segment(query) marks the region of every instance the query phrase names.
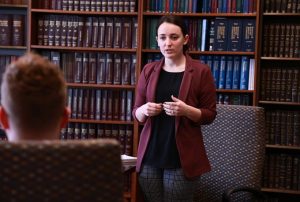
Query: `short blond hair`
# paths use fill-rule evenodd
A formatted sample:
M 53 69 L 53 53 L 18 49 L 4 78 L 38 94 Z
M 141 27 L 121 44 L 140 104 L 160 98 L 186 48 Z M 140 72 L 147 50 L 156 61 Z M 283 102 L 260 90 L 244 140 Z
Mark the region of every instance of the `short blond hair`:
M 6 67 L 3 77 L 1 89 L 1 104 L 5 110 L 9 118 L 18 129 L 30 131 L 32 130 L 37 131 L 44 131 L 58 125 L 64 112 L 66 104 L 66 84 L 62 73 L 58 66 L 57 66 L 41 56 L 32 53 L 28 53 L 17 60 Z

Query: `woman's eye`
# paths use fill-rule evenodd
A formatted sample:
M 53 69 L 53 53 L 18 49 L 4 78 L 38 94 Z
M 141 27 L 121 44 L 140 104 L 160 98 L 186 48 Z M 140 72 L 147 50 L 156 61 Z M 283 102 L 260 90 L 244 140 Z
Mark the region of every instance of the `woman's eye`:
M 172 36 L 171 39 L 173 40 L 177 40 L 178 38 L 178 36 Z
M 160 37 L 160 40 L 165 40 L 167 38 L 165 37 Z

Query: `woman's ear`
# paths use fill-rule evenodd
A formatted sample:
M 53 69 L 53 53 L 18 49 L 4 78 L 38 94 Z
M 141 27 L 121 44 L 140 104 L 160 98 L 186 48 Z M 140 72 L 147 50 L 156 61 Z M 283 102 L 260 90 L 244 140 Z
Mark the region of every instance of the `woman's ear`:
M 9 127 L 8 115 L 7 114 L 4 108 L 2 107 L 0 107 L 0 122 L 3 128 L 4 129 L 8 129 Z
M 186 45 L 188 43 L 189 39 L 189 35 L 185 35 L 184 38 L 184 45 Z

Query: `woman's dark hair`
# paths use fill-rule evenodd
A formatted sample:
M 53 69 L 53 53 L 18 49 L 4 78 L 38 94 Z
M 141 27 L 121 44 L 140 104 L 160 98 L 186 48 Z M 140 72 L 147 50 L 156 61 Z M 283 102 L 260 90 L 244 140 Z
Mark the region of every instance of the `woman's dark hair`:
M 188 34 L 188 30 L 186 25 L 184 21 L 180 16 L 170 15 L 164 15 L 166 16 L 162 16 L 159 20 L 156 29 L 156 37 L 158 34 L 158 30 L 159 26 L 165 22 L 170 23 L 176 25 L 180 27 L 183 34 L 183 36 L 189 35 Z M 185 53 L 188 49 L 188 44 L 185 44 L 183 47 L 183 52 Z

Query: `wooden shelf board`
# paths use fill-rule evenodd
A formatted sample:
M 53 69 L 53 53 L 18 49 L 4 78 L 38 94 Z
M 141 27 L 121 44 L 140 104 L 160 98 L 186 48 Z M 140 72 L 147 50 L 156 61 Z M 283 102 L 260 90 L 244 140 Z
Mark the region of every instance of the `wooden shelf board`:
M 300 13 L 263 13 L 263 16 L 270 16 L 275 17 L 276 16 L 278 17 L 287 16 L 285 17 L 289 16 L 294 17 L 298 17 L 296 16 L 300 17 Z
M 25 46 L 0 46 L 0 49 L 4 49 L 19 50 L 25 50 L 28 48 Z
M 274 188 L 263 188 L 260 190 L 264 192 L 275 193 L 282 193 L 291 194 L 300 195 L 300 191 L 294 190 L 277 189 Z
M 250 55 L 250 56 L 255 54 L 254 52 L 250 52 L 234 51 L 190 51 L 187 53 L 191 54 L 208 55 Z M 142 52 L 147 53 L 160 53 L 160 50 L 156 49 L 143 49 Z
M 32 11 L 30 12 L 35 13 L 45 13 L 62 14 L 68 14 L 87 15 L 103 15 L 126 16 L 136 16 L 139 14 L 136 12 L 108 12 L 90 11 L 71 11 L 61 10 L 43 9 L 38 9 L 34 8 L 30 10 Z
M 88 88 L 94 88 L 111 89 L 129 89 L 134 90 L 135 88 L 135 86 L 133 85 L 117 85 L 101 84 L 96 84 L 80 83 L 67 83 L 68 88 L 69 87 L 73 87 Z
M 216 89 L 216 92 L 221 93 L 240 93 L 238 94 L 243 93 L 247 93 L 251 94 L 254 93 L 254 90 L 240 90 L 226 89 Z
M 32 50 L 33 49 L 38 49 L 57 50 L 61 50 L 78 51 L 90 51 L 95 52 L 93 51 L 102 52 L 126 52 L 135 53 L 136 51 L 136 49 L 132 49 L 116 48 L 98 48 L 80 47 L 76 47 L 58 46 L 49 46 L 35 45 L 31 45 Z
M 281 57 L 261 57 L 261 60 L 269 60 L 274 61 L 272 60 L 281 61 L 300 61 L 300 58 L 295 58 Z
M 112 120 L 101 120 L 85 119 L 75 119 L 71 118 L 70 120 L 69 118 L 69 122 L 73 122 L 88 123 L 103 124 L 117 124 L 128 125 L 132 125 L 135 123 L 132 121 L 128 121 Z
M 271 149 L 277 149 L 292 150 L 299 150 L 300 152 L 300 146 L 292 146 L 278 145 L 274 145 L 268 144 L 267 143 L 266 148 Z
M 161 16 L 169 14 L 180 16 L 189 17 L 256 17 L 256 13 L 175 13 L 177 12 L 172 13 L 166 12 L 143 12 L 143 15 L 146 16 Z
M 18 4 L 0 4 L 0 7 L 6 8 L 21 9 L 25 9 L 23 8 L 27 9 L 28 7 L 28 5 Z
M 292 102 L 285 102 L 271 101 L 259 101 L 259 104 L 272 105 L 285 105 L 296 106 L 300 106 L 300 103 Z

